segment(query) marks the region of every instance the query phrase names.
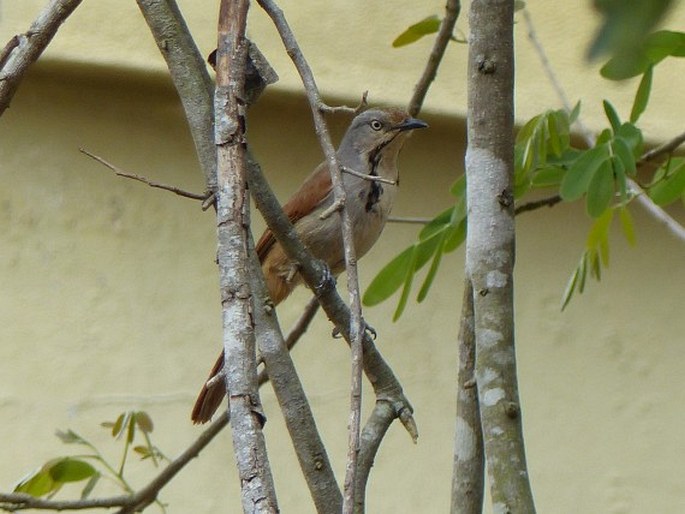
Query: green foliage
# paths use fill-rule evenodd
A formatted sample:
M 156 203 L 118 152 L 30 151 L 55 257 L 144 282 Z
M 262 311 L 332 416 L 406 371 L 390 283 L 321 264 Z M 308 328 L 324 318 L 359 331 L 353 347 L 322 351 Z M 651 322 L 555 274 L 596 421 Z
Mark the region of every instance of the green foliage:
M 113 439 L 122 441 L 122 454 L 118 470 L 105 458 L 95 445 L 72 430 L 57 431 L 56 435 L 64 444 L 84 446 L 88 449 L 88 453 L 56 458 L 50 460 L 21 480 L 13 491 L 29 494 L 36 497 L 56 494 L 64 484 L 75 482 L 85 482 L 81 495 L 82 499 L 89 496 L 101 477 L 105 476 L 110 478 L 129 494 L 132 490 L 124 475 L 127 456 L 138 433 L 142 434 L 145 443 L 131 449 L 143 459 L 151 459 L 156 467 L 161 459 L 166 459 L 160 451 L 151 443 L 150 434 L 153 430 L 152 420 L 145 411 L 128 411 L 123 413 L 113 422 L 104 422 L 100 425 L 109 430 Z
M 667 205 L 681 199 L 685 202 L 685 158 L 672 158 L 663 166 L 658 169 L 654 180 L 648 190 L 650 198 L 657 204 L 662 206 Z
M 433 15 L 427 17 L 420 21 L 410 26 L 395 39 L 392 43 L 392 47 L 399 47 L 408 45 L 417 41 L 425 36 L 438 32 L 442 20 L 437 15 Z
M 456 250 L 466 238 L 465 177 L 463 176 L 451 187 L 451 193 L 456 199 L 455 205 L 439 214 L 419 232 L 418 241 L 402 252 L 383 268 L 368 287 L 363 298 L 364 305 L 375 305 L 387 299 L 401 287 L 402 291 L 393 319 L 398 319 L 406 306 L 416 273 L 431 260 L 431 265 L 418 294 L 417 301 L 421 301 L 425 298 L 438 270 L 442 255 Z
M 607 53 L 611 53 L 615 69 L 622 74 L 633 67 L 642 46 L 648 35 L 663 17 L 672 4 L 672 0 L 633 0 L 628 3 L 623 0 L 595 0 L 596 6 L 603 15 L 604 20 L 588 51 L 588 57 L 592 59 Z
M 563 293 L 562 308 L 566 306 L 576 292 L 583 293 L 588 275 L 600 281 L 602 268 L 609 265 L 609 229 L 614 213 L 618 211 L 623 232 L 630 245 L 635 243 L 634 227 L 628 206 L 636 194 L 629 182 L 636 180 L 639 161 L 643 151 L 643 133 L 636 124 L 649 105 L 655 66 L 668 57 L 685 57 L 685 33 L 663 30 L 650 33 L 671 4 L 671 0 L 635 0 L 628 9 L 622 0 L 596 0 L 597 7 L 605 14 L 605 21 L 591 47 L 589 57 L 611 52 L 611 57 L 601 70 L 603 76 L 611 80 L 620 80 L 641 75 L 628 120 L 624 121 L 611 103 L 605 99 L 603 107 L 609 126 L 600 133 L 591 149 L 573 147 L 570 128 L 580 114 L 580 102 L 569 112 L 562 110 L 550 110 L 532 118 L 518 131 L 515 143 L 514 198 L 518 200 L 532 190 L 543 188 L 556 190 L 562 200 L 568 202 L 584 200 L 587 213 L 593 221 L 582 256 Z M 395 321 L 405 309 L 416 274 L 430 261 L 430 266 L 417 296 L 419 302 L 425 299 L 438 271 L 443 254 L 453 251 L 465 240 L 466 231 L 465 180 L 463 176 L 451 190 L 457 201 L 454 206 L 440 213 L 424 227 L 415 243 L 403 251 L 382 269 L 369 286 L 363 298 L 365 305 L 376 305 L 402 289 L 394 316 Z M 650 182 L 644 187 L 652 200 L 659 205 L 667 205 L 680 199 L 685 203 L 685 158 L 672 158 L 656 169 Z M 435 14 L 411 26 L 393 42 L 393 46 L 403 46 L 439 30 L 441 21 Z M 522 8 L 525 4 L 517 2 L 516 9 Z
M 685 33 L 663 30 L 652 33 L 646 37 L 640 46 L 635 48 L 628 56 L 617 56 L 610 59 L 600 70 L 603 77 L 612 80 L 622 80 L 643 74 L 668 57 L 685 57 Z

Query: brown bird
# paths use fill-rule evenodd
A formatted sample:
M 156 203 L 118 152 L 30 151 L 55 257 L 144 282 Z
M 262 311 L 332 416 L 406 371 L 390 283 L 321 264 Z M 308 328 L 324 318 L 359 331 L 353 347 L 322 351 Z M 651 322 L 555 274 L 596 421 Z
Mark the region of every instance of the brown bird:
M 397 164 L 399 151 L 412 130 L 429 126 L 425 122 L 411 117 L 403 111 L 392 109 L 370 109 L 356 116 L 344 136 L 336 153 L 339 164 L 343 167 L 343 183 L 348 200 L 347 208 L 353 224 L 355 250 L 358 258 L 366 254 L 379 237 L 393 205 L 399 179 Z M 317 167 L 283 207 L 303 243 L 316 258 L 325 261 L 334 277 L 344 271 L 345 265 L 340 216 L 334 215 L 321 218 L 321 214 L 332 205 L 334 198 L 328 165 L 325 161 Z M 271 299 L 276 306 L 283 301 L 302 280 L 295 263 L 291 262 L 268 228 L 257 243 L 256 248 Z M 196 401 L 191 417 L 194 423 L 206 423 L 219 407 L 225 394 L 225 386 L 222 380 L 212 380 L 209 386 L 205 383 Z M 210 372 L 210 380 L 222 371 L 224 364 L 223 352 Z M 370 176 L 365 178 L 352 174 L 355 172 Z M 375 180 L 371 177 L 379 177 L 392 183 Z

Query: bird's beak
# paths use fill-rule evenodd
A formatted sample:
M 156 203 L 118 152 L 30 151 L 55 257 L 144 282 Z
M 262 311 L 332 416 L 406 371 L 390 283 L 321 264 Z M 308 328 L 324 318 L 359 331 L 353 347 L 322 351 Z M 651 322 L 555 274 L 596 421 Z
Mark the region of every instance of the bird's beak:
M 427 128 L 429 125 L 425 122 L 421 120 L 415 118 L 409 117 L 402 122 L 392 127 L 394 129 L 400 131 L 404 131 L 423 128 Z

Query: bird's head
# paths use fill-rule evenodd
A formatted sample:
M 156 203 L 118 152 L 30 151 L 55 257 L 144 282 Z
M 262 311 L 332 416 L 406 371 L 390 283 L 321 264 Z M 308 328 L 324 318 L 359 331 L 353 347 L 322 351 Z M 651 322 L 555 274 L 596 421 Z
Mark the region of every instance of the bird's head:
M 356 116 L 353 120 L 344 136 L 340 146 L 341 149 L 354 149 L 359 155 L 367 155 L 379 152 L 390 145 L 397 152 L 408 135 L 415 129 L 428 127 L 427 123 L 412 117 L 402 110 L 394 109 L 369 109 Z

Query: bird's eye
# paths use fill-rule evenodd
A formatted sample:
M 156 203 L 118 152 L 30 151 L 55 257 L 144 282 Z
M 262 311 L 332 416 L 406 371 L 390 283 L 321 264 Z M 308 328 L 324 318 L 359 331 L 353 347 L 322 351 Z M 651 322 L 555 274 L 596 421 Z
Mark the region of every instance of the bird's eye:
M 370 123 L 370 125 L 373 130 L 378 131 L 382 128 L 382 124 L 380 121 L 373 119 Z

